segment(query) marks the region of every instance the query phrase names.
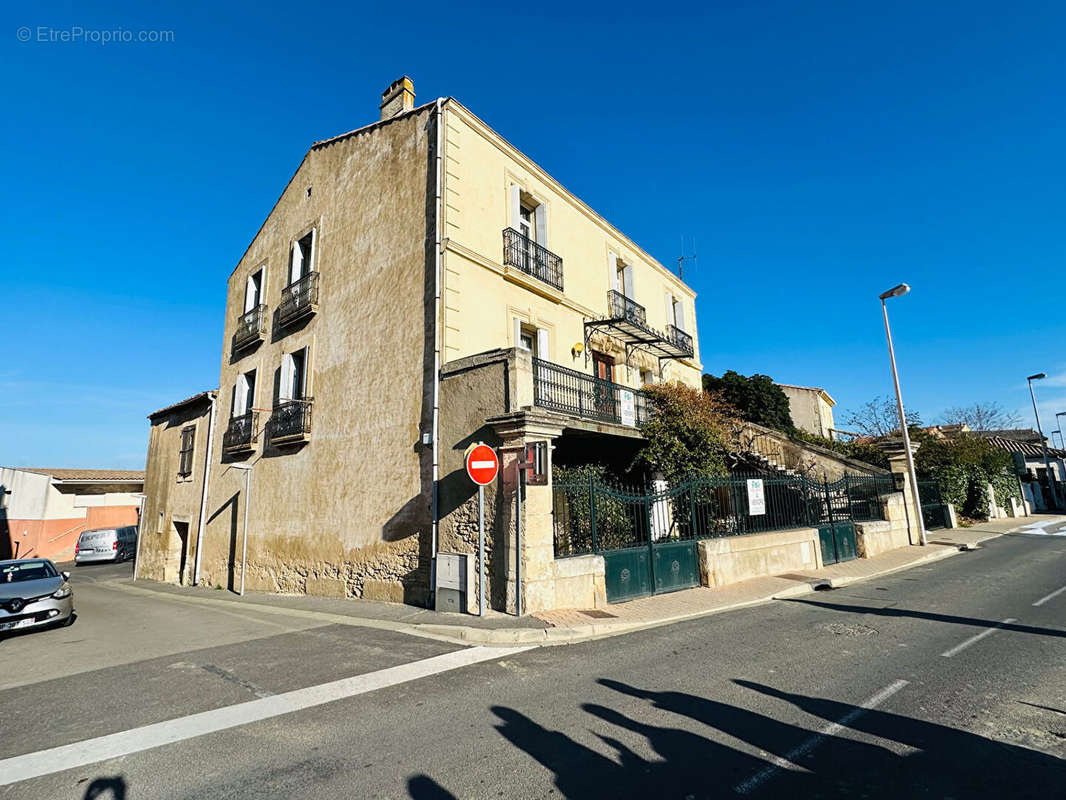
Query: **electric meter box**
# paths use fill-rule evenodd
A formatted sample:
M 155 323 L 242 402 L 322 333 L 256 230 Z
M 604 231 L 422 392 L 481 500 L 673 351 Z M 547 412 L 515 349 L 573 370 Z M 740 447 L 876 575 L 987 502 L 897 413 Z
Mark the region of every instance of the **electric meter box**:
M 474 582 L 472 574 L 475 558 L 467 554 L 447 553 L 442 552 L 437 554 L 436 565 L 435 610 L 462 613 L 473 613 L 472 606 L 476 600 L 474 596 Z

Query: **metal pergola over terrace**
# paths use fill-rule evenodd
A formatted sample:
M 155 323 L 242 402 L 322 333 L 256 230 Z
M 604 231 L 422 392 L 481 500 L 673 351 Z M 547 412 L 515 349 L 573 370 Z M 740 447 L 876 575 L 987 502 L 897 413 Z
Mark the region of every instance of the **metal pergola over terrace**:
M 672 325 L 668 326 L 666 335 L 647 325 L 645 308 L 616 290 L 609 290 L 608 295 L 608 316 L 602 319 L 586 320 L 584 324 L 584 337 L 586 364 L 589 357 L 590 338 L 593 333 L 600 332 L 622 343 L 625 351 L 625 362 L 627 369 L 631 367 L 631 357 L 634 352 L 643 351 L 658 359 L 660 377 L 664 360 L 690 358 L 694 352 L 691 336 Z

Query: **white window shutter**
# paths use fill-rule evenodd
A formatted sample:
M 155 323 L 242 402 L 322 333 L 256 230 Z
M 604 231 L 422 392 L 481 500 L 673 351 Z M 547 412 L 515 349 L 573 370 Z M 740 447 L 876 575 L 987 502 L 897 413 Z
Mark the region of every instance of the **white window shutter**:
M 522 337 L 521 328 L 522 320 L 516 317 L 513 320 L 513 343 L 515 347 L 522 348 Z
M 624 291 L 625 296 L 630 299 L 635 299 L 633 280 L 633 269 L 632 265 L 626 264 L 623 271 Z
M 679 299 L 674 305 L 675 317 L 676 321 L 675 323 L 676 327 L 682 331 L 687 331 L 685 322 L 684 305 Z
M 315 269 L 316 262 L 317 238 L 317 228 L 311 230 L 311 245 L 310 249 L 309 260 L 305 267 L 304 273 L 309 273 Z
M 258 303 L 257 293 L 254 275 L 250 275 L 247 280 L 246 285 L 246 292 L 244 308 L 245 312 L 251 311 Z
M 291 400 L 295 397 L 295 367 L 294 360 L 291 354 L 285 354 L 282 359 L 279 392 L 279 401 L 284 402 Z
M 619 279 L 617 265 L 617 255 L 612 252 L 608 252 L 610 284 L 613 290 L 621 292 L 622 288 L 619 283 Z
M 667 292 L 665 296 L 666 308 L 666 316 L 667 324 L 672 325 L 676 325 L 675 308 L 674 298 L 670 292 Z
M 536 207 L 535 214 L 536 242 L 542 246 L 547 247 L 548 238 L 547 225 L 547 210 L 545 205 L 541 204 Z
M 536 340 L 536 345 L 537 349 L 536 356 L 542 360 L 549 361 L 549 332 L 545 329 L 537 329 Z
M 518 185 L 512 183 L 510 189 L 510 227 L 517 231 L 521 230 L 520 224 L 521 222 L 521 201 L 520 196 L 521 190 Z
M 291 284 L 296 282 L 303 274 L 303 257 L 298 241 L 294 241 L 292 247 L 289 282 Z
M 249 407 L 249 388 L 247 379 L 245 375 L 241 373 L 238 377 L 235 389 L 235 398 L 233 408 L 234 416 L 240 416 L 247 412 Z

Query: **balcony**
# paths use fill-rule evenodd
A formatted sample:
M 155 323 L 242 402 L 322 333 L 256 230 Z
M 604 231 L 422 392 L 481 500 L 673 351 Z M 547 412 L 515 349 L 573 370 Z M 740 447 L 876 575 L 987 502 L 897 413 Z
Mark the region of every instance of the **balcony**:
M 244 452 L 252 450 L 257 441 L 258 421 L 258 411 L 251 410 L 239 416 L 232 417 L 223 436 L 223 451 L 228 454 Z
M 668 325 L 666 331 L 666 336 L 667 342 L 675 346 L 680 357 L 692 357 L 694 353 L 693 340 L 691 335 L 673 325 Z
M 318 305 L 319 279 L 319 272 L 310 272 L 283 289 L 278 313 L 279 325 L 286 325 L 316 313 Z
M 274 407 L 272 415 L 267 425 L 267 432 L 270 443 L 275 445 L 298 444 L 309 440 L 312 427 L 312 398 L 282 401 Z
M 247 348 L 261 341 L 265 335 L 266 306 L 261 304 L 238 316 L 236 330 L 233 335 L 232 346 L 234 352 Z
M 512 228 L 503 230 L 504 254 L 503 263 L 537 279 L 560 291 L 563 291 L 563 259 Z
M 626 365 L 630 364 L 632 353 L 639 350 L 650 354 L 661 362 L 665 359 L 690 358 L 694 353 L 691 336 L 673 325 L 668 325 L 665 334 L 648 325 L 645 308 L 617 290 L 608 290 L 608 316 L 585 321 L 585 343 L 587 348 L 591 333 L 598 331 L 622 343 L 626 354 Z
M 533 358 L 533 393 L 534 405 L 562 413 L 609 423 L 639 427 L 647 421 L 649 414 L 649 403 L 644 392 L 546 361 Z

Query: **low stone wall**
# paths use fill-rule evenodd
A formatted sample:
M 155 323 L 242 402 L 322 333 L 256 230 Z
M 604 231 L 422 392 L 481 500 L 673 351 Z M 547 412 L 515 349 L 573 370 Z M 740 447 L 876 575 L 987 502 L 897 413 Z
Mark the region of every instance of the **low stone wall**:
M 855 522 L 857 555 L 861 558 L 871 558 L 890 550 L 910 545 L 906 522 L 894 521 Z
M 698 543 L 701 582 L 704 586 L 719 587 L 758 577 L 776 575 L 793 571 L 817 569 L 822 566 L 817 528 L 800 528 L 788 530 L 702 540 Z
M 587 555 L 553 560 L 551 568 L 554 586 L 553 609 L 580 609 L 603 608 L 607 605 L 605 581 L 605 563 L 602 555 Z M 538 610 L 551 610 L 547 608 L 532 608 L 527 601 L 525 613 L 531 613 Z

